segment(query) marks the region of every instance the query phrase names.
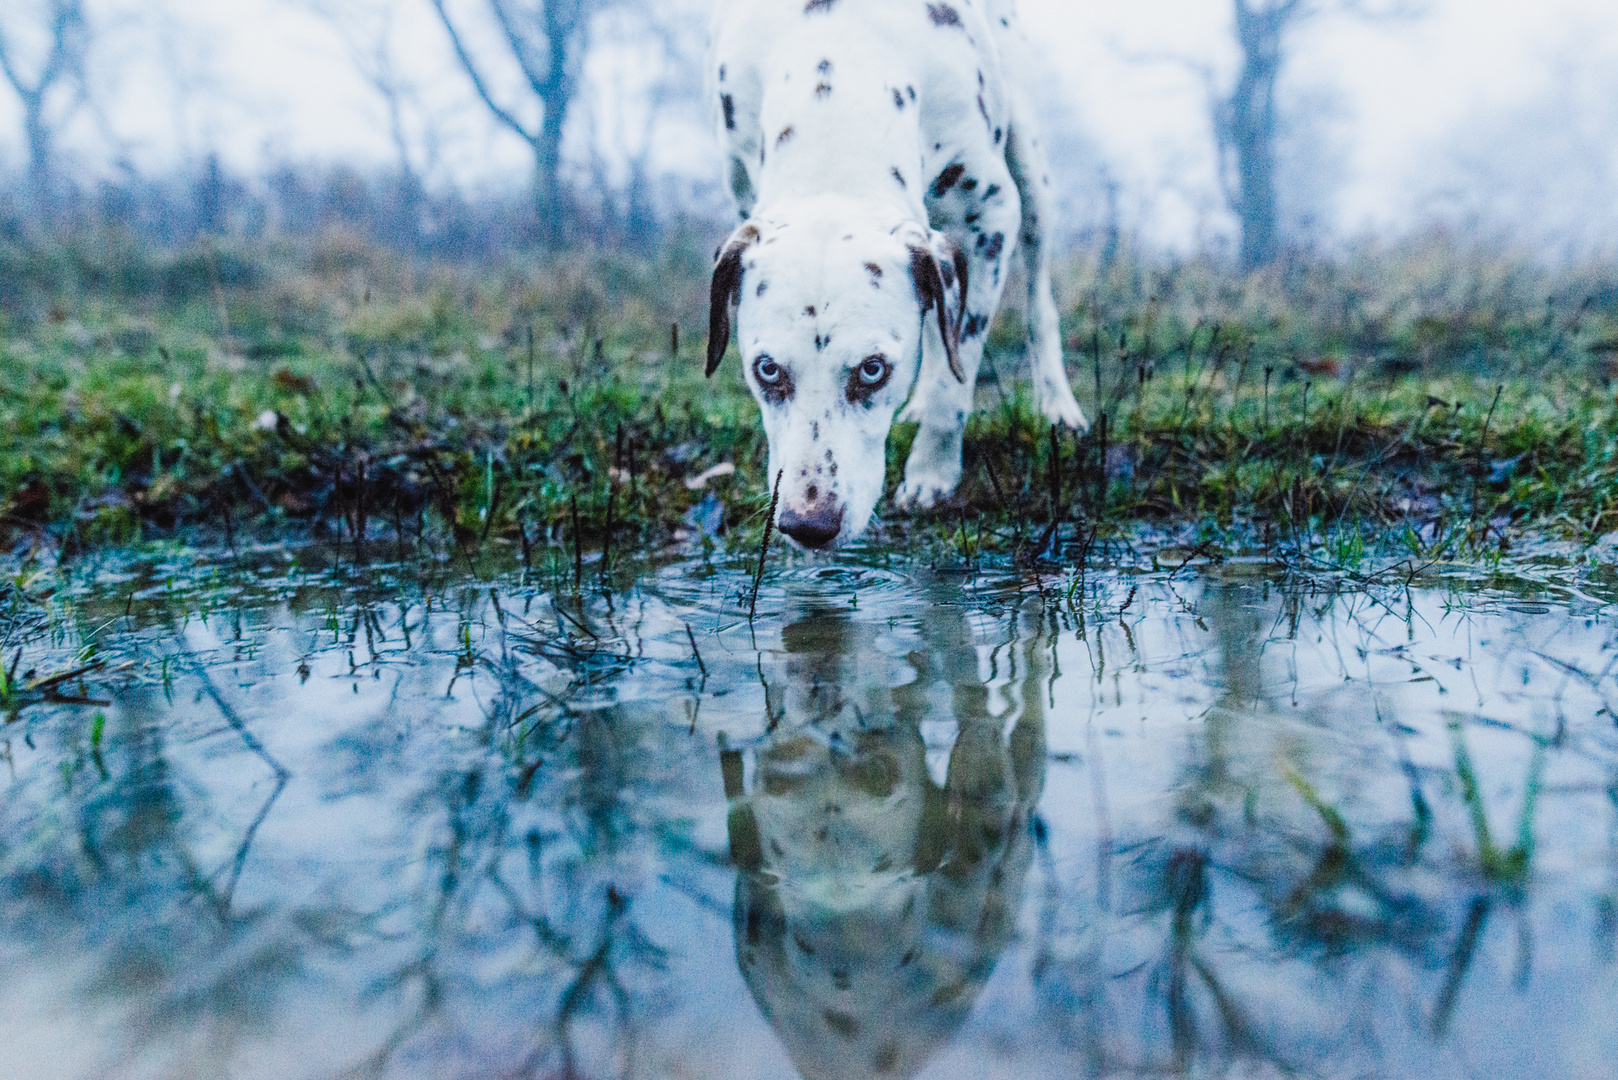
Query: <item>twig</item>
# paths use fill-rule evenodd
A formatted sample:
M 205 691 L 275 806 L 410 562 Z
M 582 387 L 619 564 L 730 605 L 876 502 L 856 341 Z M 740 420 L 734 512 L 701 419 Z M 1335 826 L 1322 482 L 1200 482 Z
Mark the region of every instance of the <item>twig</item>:
M 575 573 L 575 592 L 582 591 L 582 548 L 580 534 L 579 516 L 576 491 L 570 495 L 572 535 Z
M 778 472 L 772 493 L 772 499 L 766 519 L 762 536 L 758 562 L 749 605 L 749 621 L 753 620 L 756 607 L 756 603 L 773 525 L 778 505 L 779 489 L 784 470 Z
M 481 549 L 487 539 L 502 500 L 505 475 L 503 470 L 496 474 L 490 500 L 477 546 Z M 526 533 L 524 533 L 525 565 L 527 548 Z
M 707 672 L 699 650 L 690 624 L 686 622 L 685 627 L 692 650 L 704 680 L 707 676 Z
M 1050 518 L 1054 527 L 1060 520 L 1060 509 L 1062 481 L 1060 445 L 1058 441 L 1057 428 L 1053 422 L 1049 428 L 1050 455 L 1049 474 L 1050 496 Z

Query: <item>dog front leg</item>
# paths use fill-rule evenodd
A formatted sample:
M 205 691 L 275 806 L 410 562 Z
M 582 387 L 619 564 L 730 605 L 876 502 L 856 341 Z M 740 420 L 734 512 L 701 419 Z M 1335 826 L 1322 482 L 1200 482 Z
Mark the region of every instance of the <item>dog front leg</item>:
M 1047 163 L 1036 137 L 1025 126 L 1013 125 L 1007 137 L 1007 161 L 1021 198 L 1022 216 L 1019 239 L 1024 264 L 1027 292 L 1025 312 L 1027 354 L 1036 407 L 1048 422 L 1083 432 L 1090 426 L 1075 398 L 1065 370 L 1059 320 L 1051 279 L 1051 255 L 1047 241 L 1048 230 L 1054 208 Z
M 954 493 L 962 477 L 962 446 L 965 427 L 973 406 L 976 378 L 983 352 L 982 338 L 962 339 L 958 355 L 966 377 L 964 383 L 955 379 L 946 361 L 943 341 L 936 325 L 929 320 L 923 335 L 923 361 L 916 389 L 901 418 L 920 422 L 906 465 L 905 478 L 895 498 L 901 509 L 931 508 Z

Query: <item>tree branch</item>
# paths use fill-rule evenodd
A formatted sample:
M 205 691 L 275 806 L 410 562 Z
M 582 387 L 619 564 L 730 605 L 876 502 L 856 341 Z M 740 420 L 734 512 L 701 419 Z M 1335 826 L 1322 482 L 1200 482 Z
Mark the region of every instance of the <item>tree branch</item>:
M 510 17 L 504 0 L 489 0 L 489 4 L 518 65 L 534 93 L 549 106 L 545 77 L 535 62 L 528 44 L 517 31 Z
M 500 121 L 536 149 L 542 140 L 540 134 L 529 131 L 515 115 L 498 104 L 493 98 L 484 79 L 447 12 L 443 0 L 429 0 L 444 26 L 459 60 L 480 98 L 496 117 Z

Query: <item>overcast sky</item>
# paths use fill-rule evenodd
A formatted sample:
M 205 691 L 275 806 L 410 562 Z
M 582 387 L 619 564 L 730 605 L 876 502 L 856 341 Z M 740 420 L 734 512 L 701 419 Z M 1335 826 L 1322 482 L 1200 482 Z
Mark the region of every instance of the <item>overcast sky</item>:
M 1427 18 L 1390 25 L 1323 17 L 1298 36 L 1286 77 L 1289 88 L 1327 106 L 1327 171 L 1337 184 L 1333 225 L 1340 234 L 1411 222 L 1468 145 L 1490 161 L 1489 132 L 1498 117 L 1533 116 L 1555 128 L 1557 93 L 1598 113 L 1618 92 L 1618 8 L 1613 0 L 1432 0 Z M 107 99 L 107 124 L 142 171 L 155 171 L 216 149 L 236 168 L 253 172 L 280 158 L 387 163 L 392 154 L 378 101 L 353 74 L 343 43 L 326 22 L 298 9 L 294 0 L 99 0 L 119 30 L 110 70 L 121 72 Z M 1048 67 L 1048 102 L 1063 112 L 1066 126 L 1087 136 L 1137 212 L 1161 241 L 1180 242 L 1221 226 L 1204 91 L 1198 78 L 1172 55 L 1233 70 L 1229 0 L 1021 0 L 1024 19 Z M 398 10 L 395 48 L 420 87 L 440 145 L 439 175 L 461 182 L 514 182 L 530 167 L 525 146 L 492 124 L 454 68 L 425 0 L 393 0 Z M 594 68 L 595 106 L 585 120 L 631 151 L 645 128 L 606 87 L 632 84 L 657 65 L 655 50 L 642 49 L 631 63 L 604 60 Z M 711 167 L 713 144 L 706 132 L 662 129 L 657 147 L 662 165 L 699 173 Z M 1597 125 L 1590 154 L 1608 154 L 1585 187 L 1618 176 L 1618 132 Z M 21 149 L 16 101 L 0 91 L 0 147 L 16 162 Z M 71 139 L 85 170 L 94 168 L 101 134 L 86 117 Z M 1599 117 L 1566 116 L 1570 134 Z M 351 11 L 380 0 L 329 0 Z M 0 0 L 14 12 L 35 0 Z M 1618 217 L 1618 191 L 1607 200 Z

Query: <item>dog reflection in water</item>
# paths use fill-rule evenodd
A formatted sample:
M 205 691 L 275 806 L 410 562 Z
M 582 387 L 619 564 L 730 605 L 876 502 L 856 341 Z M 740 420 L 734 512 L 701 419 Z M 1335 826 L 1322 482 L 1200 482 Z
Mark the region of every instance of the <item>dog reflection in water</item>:
M 854 623 L 841 613 L 811 612 L 783 630 L 784 650 L 764 673 L 774 732 L 750 749 L 723 753 L 732 855 L 739 869 L 733 918 L 738 964 L 756 1001 L 806 1079 L 912 1075 L 948 1042 L 965 1019 L 1013 931 L 1031 853 L 1034 808 L 1043 785 L 1045 746 L 1036 647 L 1015 638 L 981 647 L 992 678 L 985 684 L 971 631 L 957 609 L 936 607 L 920 619 L 920 647 L 905 657 L 883 626 Z

